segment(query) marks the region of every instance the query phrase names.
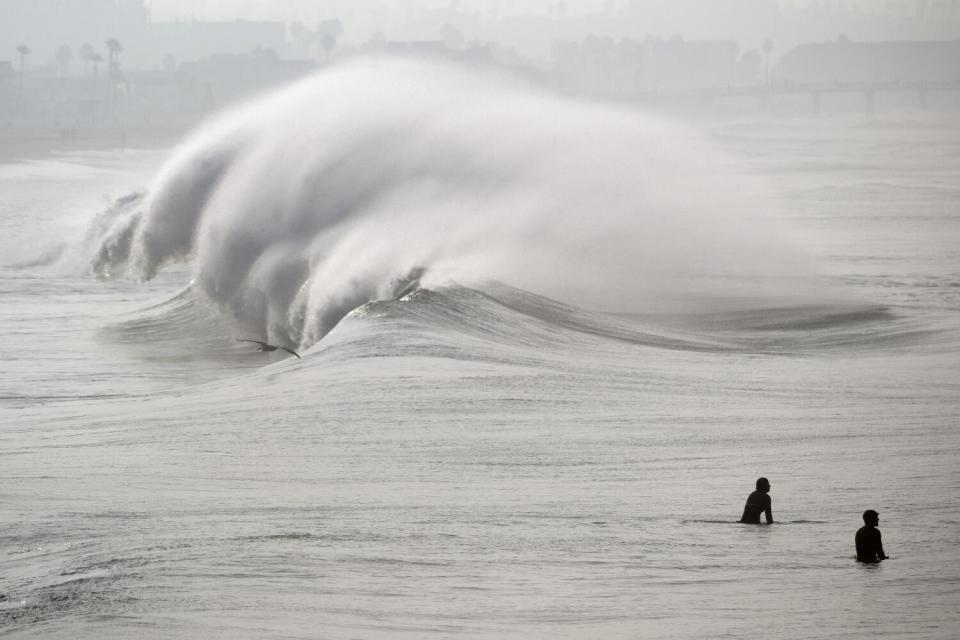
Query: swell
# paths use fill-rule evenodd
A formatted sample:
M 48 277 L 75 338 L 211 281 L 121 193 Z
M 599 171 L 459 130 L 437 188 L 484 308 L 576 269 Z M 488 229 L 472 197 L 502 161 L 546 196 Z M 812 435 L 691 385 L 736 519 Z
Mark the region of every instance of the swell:
M 341 328 L 353 344 L 355 357 L 411 355 L 410 342 L 421 345 L 420 355 L 436 354 L 439 346 L 447 357 L 477 357 L 481 355 L 508 352 L 520 360 L 552 353 L 568 355 L 608 352 L 623 344 L 657 350 L 677 350 L 710 353 L 736 353 L 780 355 L 857 352 L 921 344 L 935 348 L 945 331 L 878 306 L 841 304 L 708 314 L 660 315 L 616 315 L 582 309 L 499 283 L 487 283 L 483 290 L 456 286 L 434 290 L 418 289 L 400 299 L 368 303 L 353 311 L 330 336 L 333 343 L 342 339 Z

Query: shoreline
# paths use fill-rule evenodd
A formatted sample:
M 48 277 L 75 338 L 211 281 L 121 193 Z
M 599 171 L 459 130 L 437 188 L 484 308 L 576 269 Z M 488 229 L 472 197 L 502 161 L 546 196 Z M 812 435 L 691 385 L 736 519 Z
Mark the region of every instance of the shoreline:
M 184 125 L 159 128 L 117 128 L 77 129 L 62 132 L 51 127 L 11 128 L 0 127 L 0 165 L 47 159 L 57 154 L 85 151 L 122 151 L 126 149 L 139 149 L 152 150 L 172 147 L 190 131 L 193 125 Z

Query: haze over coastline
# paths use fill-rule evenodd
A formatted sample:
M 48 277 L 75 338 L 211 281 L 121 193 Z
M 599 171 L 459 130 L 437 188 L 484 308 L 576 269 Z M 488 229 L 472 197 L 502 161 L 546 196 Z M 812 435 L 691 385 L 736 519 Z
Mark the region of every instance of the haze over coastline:
M 151 0 L 149 5 L 155 18 L 165 20 L 188 19 L 232 20 L 237 19 L 295 19 L 307 22 L 339 15 L 358 25 L 352 40 L 380 29 L 407 38 L 431 38 L 438 20 L 462 21 L 466 24 L 485 25 L 498 40 L 509 38 L 512 30 L 514 41 L 503 41 L 503 45 L 521 45 L 520 38 L 535 36 L 517 29 L 522 18 L 544 18 L 558 24 L 558 29 L 583 33 L 605 24 L 608 29 L 664 36 L 679 34 L 691 39 L 735 39 L 745 46 L 758 45 L 763 38 L 771 37 L 790 45 L 803 41 L 831 40 L 842 33 L 855 39 L 952 39 L 960 37 L 960 26 L 955 4 L 917 1 L 883 3 L 870 0 L 849 0 L 845 2 L 824 2 L 816 0 L 767 1 L 761 0 L 672 0 L 668 2 L 661 0 L 577 0 L 560 3 L 549 0 L 519 0 L 508 2 L 493 0 L 407 0 L 390 2 L 362 3 L 334 0 L 319 4 L 305 0 L 279 0 L 268 4 L 230 0 Z M 498 34 L 497 22 L 513 22 L 501 26 Z
M 185 5 L 146 3 L 142 0 L 92 0 L 82 5 L 45 0 L 4 0 L 0 36 L 0 154 L 10 159 L 48 150 L 169 145 L 204 118 L 228 106 L 306 76 L 327 65 L 361 56 L 399 55 L 507 70 L 555 91 L 620 103 L 670 115 L 750 113 L 808 113 L 916 106 L 935 111 L 956 106 L 959 92 L 955 71 L 960 60 L 960 7 L 955 3 L 904 2 L 881 6 L 861 3 L 809 4 L 757 0 L 605 3 L 416 3 L 192 3 Z

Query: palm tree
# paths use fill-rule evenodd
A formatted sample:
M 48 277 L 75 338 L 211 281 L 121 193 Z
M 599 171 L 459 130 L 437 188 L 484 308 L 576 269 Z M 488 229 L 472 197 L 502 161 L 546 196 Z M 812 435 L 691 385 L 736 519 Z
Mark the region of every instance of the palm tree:
M 308 54 L 312 43 L 312 34 L 301 21 L 295 21 L 289 25 L 290 38 L 296 46 L 305 50 Z
M 103 57 L 99 52 L 94 52 L 89 60 L 92 62 L 94 69 L 94 77 L 98 77 L 99 71 L 99 64 L 103 62 Z
M 56 58 L 61 75 L 62 76 L 66 75 L 70 64 L 74 56 L 73 51 L 69 45 L 64 44 L 59 47 L 56 54 Z
M 110 78 L 115 79 L 119 74 L 119 54 L 124 50 L 122 45 L 116 38 L 112 37 L 105 41 L 108 51 L 108 57 L 109 61 L 108 65 Z
M 769 87 L 771 83 L 771 78 L 769 60 L 770 55 L 773 49 L 773 42 L 770 38 L 763 40 L 762 49 L 764 56 L 764 63 L 765 85 Z
M 20 44 L 22 45 L 17 46 L 16 50 L 20 57 L 20 88 L 22 93 L 23 87 L 25 57 L 29 55 L 31 52 L 28 46 L 24 44 Z
M 79 55 L 81 59 L 84 63 L 85 71 L 89 71 L 89 66 L 93 59 L 96 53 L 92 46 L 88 43 L 84 43 L 79 50 Z
M 329 61 L 332 52 L 336 45 L 338 38 L 343 34 L 343 25 L 339 19 L 320 20 L 317 26 L 317 36 L 319 44 L 325 54 L 325 61 Z
M 119 68 L 119 54 L 123 51 L 123 47 L 119 41 L 114 37 L 110 37 L 105 42 L 108 52 L 108 75 L 111 93 L 111 101 L 115 109 L 117 100 L 117 87 L 120 75 Z

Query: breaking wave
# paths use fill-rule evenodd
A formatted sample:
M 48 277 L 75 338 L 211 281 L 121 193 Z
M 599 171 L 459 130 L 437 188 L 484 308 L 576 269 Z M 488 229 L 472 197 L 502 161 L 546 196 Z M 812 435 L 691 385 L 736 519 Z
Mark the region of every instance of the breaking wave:
M 190 261 L 194 289 L 248 333 L 301 349 L 318 341 L 350 311 L 370 301 L 399 297 L 418 285 L 432 287 L 455 281 L 469 286 L 493 280 L 587 309 L 618 312 L 691 311 L 813 304 L 823 293 L 805 256 L 796 249 L 764 187 L 692 130 L 631 111 L 557 96 L 495 73 L 407 60 L 377 59 L 344 63 L 219 117 L 190 136 L 172 155 L 145 194 L 132 194 L 99 217 L 93 228 L 93 269 L 103 278 L 130 272 L 149 280 L 171 261 Z

